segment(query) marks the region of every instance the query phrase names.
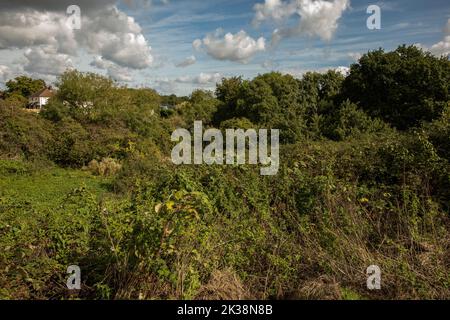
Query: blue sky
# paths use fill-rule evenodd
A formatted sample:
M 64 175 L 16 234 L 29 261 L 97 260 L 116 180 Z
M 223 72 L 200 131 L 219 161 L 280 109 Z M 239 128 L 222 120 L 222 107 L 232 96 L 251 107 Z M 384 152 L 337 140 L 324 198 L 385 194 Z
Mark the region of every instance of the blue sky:
M 266 0 L 210 0 L 122 1 L 103 0 L 95 7 L 87 1 L 78 1 L 84 25 L 72 35 L 52 27 L 65 14 L 62 2 L 44 0 L 38 7 L 28 1 L 11 1 L 2 11 L 8 13 L 9 20 L 0 20 L 0 81 L 20 73 L 43 77 L 50 82 L 66 67 L 106 74 L 129 86 L 150 86 L 164 93 L 188 94 L 195 88 L 211 89 L 221 77 L 239 75 L 250 78 L 262 73 L 273 70 L 300 76 L 307 71 L 350 66 L 362 53 L 382 47 L 389 51 L 401 44 L 417 44 L 439 54 L 449 54 L 450 0 L 399 0 L 382 2 L 359 0 L 303 0 L 303 5 L 317 2 L 343 3 L 346 8 L 325 10 L 307 17 L 301 14 L 301 0 L 295 4 L 296 0 L 279 0 L 278 7 L 265 11 L 263 19 L 256 25 L 257 4 L 263 5 Z M 369 30 L 366 25 L 368 6 L 374 4 L 381 8 L 381 30 Z M 21 13 L 35 17 L 36 12 L 42 15 L 49 11 L 49 17 L 38 26 L 15 23 L 14 18 L 20 19 Z M 297 30 L 275 43 L 272 39 L 275 29 L 282 30 Z M 27 42 L 12 38 L 10 29 L 19 27 L 21 34 L 27 34 Z M 233 47 L 243 44 L 237 40 L 239 32 L 243 42 L 252 48 L 249 53 L 243 53 Z M 40 28 L 54 37 L 43 40 L 31 31 Z M 124 40 L 130 34 L 144 37 L 146 42 Z M 226 33 L 231 33 L 232 42 L 221 50 Z M 289 5 L 293 8 L 291 13 L 277 20 L 276 14 L 288 11 Z M 111 7 L 116 7 L 115 18 L 111 18 Z M 200 45 L 194 48 L 193 42 L 198 39 Z M 122 32 L 121 22 L 128 31 Z M 223 29 L 221 33 L 214 34 L 217 29 Z M 124 20 L 132 18 L 133 22 Z

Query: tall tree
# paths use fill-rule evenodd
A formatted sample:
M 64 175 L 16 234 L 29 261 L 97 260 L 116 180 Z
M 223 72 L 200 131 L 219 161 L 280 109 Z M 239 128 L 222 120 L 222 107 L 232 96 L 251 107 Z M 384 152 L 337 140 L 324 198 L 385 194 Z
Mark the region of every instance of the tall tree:
M 9 97 L 19 95 L 25 98 L 27 98 L 36 92 L 46 87 L 45 81 L 41 79 L 33 79 L 29 77 L 25 76 L 19 76 L 12 80 L 10 80 L 6 83 L 7 91 L 7 96 Z
M 364 109 L 369 115 L 379 117 L 390 123 L 399 129 L 407 129 L 416 125 L 423 121 L 430 121 L 439 117 L 445 105 L 450 98 L 450 63 L 447 57 L 438 58 L 414 46 L 401 46 L 394 51 L 386 53 L 381 49 L 365 54 L 357 63 L 352 65 L 349 76 L 345 79 L 343 86 L 343 100 L 348 98 Z

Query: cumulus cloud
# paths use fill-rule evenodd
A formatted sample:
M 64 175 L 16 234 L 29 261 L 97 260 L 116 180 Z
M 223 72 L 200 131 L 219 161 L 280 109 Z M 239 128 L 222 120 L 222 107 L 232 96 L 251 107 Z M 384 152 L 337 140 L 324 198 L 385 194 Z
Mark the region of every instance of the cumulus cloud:
M 193 76 L 182 76 L 175 78 L 170 78 L 166 77 L 157 79 L 152 83 L 155 89 L 161 92 L 168 93 L 172 93 L 176 92 L 180 93 L 179 86 L 183 86 L 192 89 L 196 87 L 200 87 L 204 89 L 213 89 L 215 85 L 221 81 L 223 77 L 223 75 L 217 72 L 209 73 L 203 73 Z M 187 91 L 182 91 L 185 93 Z
M 448 19 L 447 23 L 444 29 L 444 39 L 441 41 L 431 46 L 430 50 L 434 55 L 439 56 L 446 56 L 450 55 L 450 19 Z
M 42 12 L 34 10 L 27 10 L 22 12 L 14 12 L 2 11 L 0 14 L 0 49 L 15 48 L 22 48 L 41 45 L 52 45 L 61 52 L 69 50 L 76 46 L 76 42 L 73 36 L 73 32 L 66 25 L 66 16 L 60 13 L 46 12 Z
M 331 40 L 338 27 L 338 22 L 345 10 L 350 7 L 350 0 L 292 0 L 288 1 L 276 0 L 265 0 L 264 4 L 258 4 L 254 5 L 255 15 L 253 23 L 258 25 L 266 21 L 272 21 L 283 24 L 273 32 L 272 39 L 274 44 L 285 38 L 304 35 L 312 37 L 318 37 L 323 40 Z M 295 27 L 287 27 L 286 22 L 291 18 L 298 16 L 299 21 Z
M 35 74 L 54 75 L 58 75 L 62 73 L 68 68 L 72 68 L 72 60 L 68 55 L 59 53 L 52 47 L 40 47 L 36 48 L 31 48 L 26 50 L 24 54 L 27 61 L 23 67 L 24 70 L 30 73 Z
M 258 26 L 263 22 L 267 20 L 272 20 L 279 23 L 295 14 L 297 11 L 297 3 L 294 1 L 288 2 L 284 2 L 280 0 L 265 0 L 265 3 L 258 3 L 254 5 L 255 16 L 253 20 L 253 25 Z
M 125 68 L 121 68 L 117 66 L 113 65 L 107 69 L 107 74 L 114 80 L 121 82 L 131 82 L 133 79 L 131 75 L 129 70 Z
M 219 73 L 205 73 L 201 72 L 198 76 L 191 77 L 193 76 L 182 76 L 175 79 L 175 82 L 182 83 L 190 83 L 204 86 L 213 84 L 214 85 L 222 80 L 222 75 Z
M 4 65 L 0 65 L 0 81 L 4 81 L 8 80 L 11 76 L 12 75 L 12 71 L 9 67 Z
M 182 68 L 187 67 L 196 63 L 196 57 L 192 55 L 193 56 L 188 57 L 182 61 L 176 64 L 176 67 Z
M 91 61 L 90 65 L 96 68 L 106 70 L 109 77 L 116 81 L 123 82 L 131 82 L 133 79 L 129 68 L 124 68 L 104 59 L 100 56 L 95 56 L 93 60 L 94 61 Z
M 93 60 L 90 64 L 92 66 L 99 69 L 107 69 L 111 64 L 110 62 L 106 61 L 100 56 L 95 56 Z
M 41 0 L 37 1 L 25 0 L 6 3 L 2 1 L 0 5 L 0 49 L 25 49 L 26 64 L 24 70 L 30 72 L 42 73 L 44 75 L 55 75 L 58 71 L 63 70 L 62 64 L 66 63 L 65 67 L 70 67 L 72 62 L 71 57 L 75 57 L 82 51 L 98 56 L 103 60 L 114 64 L 106 68 L 110 74 L 126 74 L 122 72 L 114 72 L 114 70 L 143 69 L 152 65 L 153 59 L 151 48 L 144 36 L 141 27 L 134 19 L 118 9 L 114 0 L 106 0 L 94 1 L 80 0 L 76 2 L 81 9 L 81 30 L 73 30 L 69 25 L 66 10 L 72 1 Z
M 281 73 L 286 74 L 292 75 L 294 77 L 298 78 L 302 78 L 306 73 L 310 72 L 325 73 L 329 71 L 330 70 L 332 70 L 343 75 L 343 76 L 347 76 L 350 72 L 350 68 L 345 66 L 331 67 L 324 67 L 313 69 L 306 69 L 295 67 L 285 69 L 280 71 Z
M 83 30 L 89 30 L 85 33 L 81 32 L 76 33 L 76 40 L 91 52 L 101 55 L 104 58 L 118 64 L 123 67 L 127 67 L 135 69 L 143 69 L 150 66 L 153 61 L 153 57 L 151 54 L 151 49 L 142 33 L 141 27 L 137 24 L 133 18 L 128 16 L 114 7 L 105 9 L 94 17 L 82 20 Z
M 247 63 L 255 54 L 266 50 L 266 43 L 264 38 L 262 37 L 256 40 L 249 36 L 246 32 L 242 30 L 236 34 L 228 33 L 224 35 L 222 30 L 218 29 L 215 33 L 207 35 L 203 40 L 198 39 L 193 42 L 193 46 L 197 51 L 204 50 L 207 54 L 216 59 L 234 61 L 242 63 Z

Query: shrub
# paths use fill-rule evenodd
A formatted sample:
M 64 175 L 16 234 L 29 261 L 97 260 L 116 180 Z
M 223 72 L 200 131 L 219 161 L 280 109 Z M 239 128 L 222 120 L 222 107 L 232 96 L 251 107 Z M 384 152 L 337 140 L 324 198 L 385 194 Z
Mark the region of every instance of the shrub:
M 334 123 L 336 127 L 332 133 L 331 137 L 335 137 L 341 140 L 346 139 L 350 137 L 356 137 L 362 134 L 370 134 L 386 130 L 388 126 L 382 121 L 378 119 L 371 119 L 365 112 L 361 110 L 354 104 L 347 100 L 340 106 L 339 111 L 337 118 Z
M 116 160 L 111 158 L 105 158 L 100 162 L 99 162 L 95 159 L 88 163 L 87 169 L 91 171 L 94 174 L 102 176 L 112 176 L 117 174 L 121 168 L 122 167 L 120 163 Z
M 0 107 L 0 151 L 2 156 L 10 158 L 19 157 L 30 160 L 42 158 L 46 158 L 49 151 L 48 146 L 52 140 L 52 127 L 50 123 L 35 114 L 29 113 L 18 108 L 11 109 L 6 107 Z

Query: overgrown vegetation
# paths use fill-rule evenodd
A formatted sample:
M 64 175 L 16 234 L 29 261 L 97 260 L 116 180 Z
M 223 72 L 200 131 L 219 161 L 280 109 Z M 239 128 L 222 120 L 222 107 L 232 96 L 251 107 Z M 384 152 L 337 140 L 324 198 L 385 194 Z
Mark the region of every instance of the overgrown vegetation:
M 69 71 L 59 77 L 58 93 L 40 114 L 28 113 L 10 101 L 0 103 L 0 298 L 39 299 L 57 298 L 116 299 L 439 299 L 450 297 L 450 104 L 449 93 L 450 61 L 438 59 L 413 47 L 401 47 L 389 54 L 381 50 L 365 54 L 345 78 L 332 70 L 324 74 L 308 73 L 301 79 L 277 73 L 263 74 L 249 81 L 239 78 L 224 79 L 215 92 L 196 91 L 188 98 L 162 97 L 152 90 L 123 88 L 98 75 Z M 174 166 L 170 160 L 170 134 L 178 127 L 192 129 L 194 120 L 202 120 L 205 126 L 221 128 L 276 128 L 281 130 L 280 170 L 277 176 L 261 177 L 257 166 Z M 75 293 L 66 290 L 67 266 L 76 264 L 82 269 L 82 290 Z M 379 265 L 382 271 L 382 290 L 370 292 L 366 286 L 366 270 L 369 265 Z

